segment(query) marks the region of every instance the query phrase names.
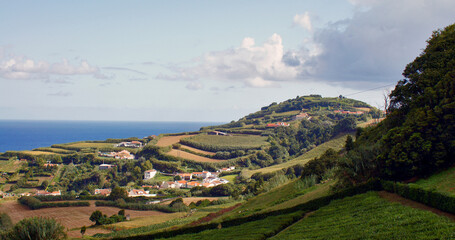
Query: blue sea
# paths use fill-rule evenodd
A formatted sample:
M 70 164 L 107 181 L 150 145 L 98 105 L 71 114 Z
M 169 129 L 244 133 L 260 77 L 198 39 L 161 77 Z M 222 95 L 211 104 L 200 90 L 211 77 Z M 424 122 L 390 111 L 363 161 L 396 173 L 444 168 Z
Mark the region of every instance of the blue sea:
M 115 122 L 93 121 L 58 121 L 12 120 L 0 120 L 0 152 L 4 152 L 10 150 L 30 150 L 40 147 L 48 147 L 54 144 L 88 140 L 104 140 L 108 138 L 121 138 L 136 137 L 141 138 L 152 135 L 158 135 L 164 133 L 177 133 L 191 131 L 198 131 L 200 127 L 223 124 L 218 122 Z

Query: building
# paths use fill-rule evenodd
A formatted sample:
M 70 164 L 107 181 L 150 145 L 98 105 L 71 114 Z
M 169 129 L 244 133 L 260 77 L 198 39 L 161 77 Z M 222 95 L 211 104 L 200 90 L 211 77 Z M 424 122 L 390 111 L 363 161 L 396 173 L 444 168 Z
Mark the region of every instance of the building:
M 154 197 L 158 194 L 151 194 L 150 191 L 146 191 L 142 189 L 131 189 L 128 193 L 128 197 L 139 197 L 143 196 L 144 197 Z
M 178 173 L 177 175 L 181 177 L 182 180 L 186 180 L 188 181 L 192 180 L 192 176 L 193 177 L 191 173 Z
M 156 175 L 157 171 L 154 169 L 150 169 L 152 170 L 148 170 L 144 172 L 144 180 L 147 180 L 152 178 Z
M 113 189 L 107 188 L 109 189 L 95 189 L 94 194 L 97 195 L 109 196 L 112 190 Z
M 116 145 L 116 147 L 125 147 L 138 148 L 142 147 L 142 143 L 138 141 L 132 141 L 130 142 L 122 142 Z
M 291 125 L 285 122 L 279 122 L 277 123 L 270 123 L 265 126 L 269 128 L 274 127 L 288 127 Z
M 193 172 L 192 175 L 197 178 L 203 178 L 203 179 L 207 178 L 211 176 L 211 173 L 207 171 L 202 171 L 204 172 Z
M 311 117 L 306 113 L 301 113 L 299 114 L 295 116 L 294 115 L 294 120 L 300 120 L 304 119 L 309 120 Z
M 104 170 L 112 168 L 116 166 L 117 165 L 106 164 L 102 163 L 104 164 L 99 165 L 99 170 Z
M 228 136 L 230 135 L 224 132 L 218 131 L 212 131 L 207 134 L 209 135 L 219 135 L 224 136 Z
M 38 190 L 35 195 L 38 196 L 59 196 L 61 195 L 61 191 L 60 190 L 52 192 L 50 192 L 43 190 Z
M 46 161 L 48 162 L 44 164 L 43 167 L 47 167 L 45 168 L 50 167 L 55 167 L 59 165 L 57 164 L 52 164 L 51 161 Z

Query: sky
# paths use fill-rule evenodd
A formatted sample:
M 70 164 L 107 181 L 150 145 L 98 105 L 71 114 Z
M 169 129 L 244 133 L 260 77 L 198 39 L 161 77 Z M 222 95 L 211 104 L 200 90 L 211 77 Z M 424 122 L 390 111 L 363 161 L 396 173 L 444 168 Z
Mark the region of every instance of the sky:
M 117 1 L 113 0 L 83 1 L 18 1 L 1 1 L 0 15 L 0 119 L 49 120 L 174 121 L 198 121 L 227 122 L 238 119 L 271 103 L 311 94 L 319 94 L 325 97 L 345 96 L 363 101 L 375 107 L 382 108 L 384 97 L 402 77 L 404 67 L 421 53 L 433 31 L 455 23 L 455 0 L 311 0 L 191 1 Z

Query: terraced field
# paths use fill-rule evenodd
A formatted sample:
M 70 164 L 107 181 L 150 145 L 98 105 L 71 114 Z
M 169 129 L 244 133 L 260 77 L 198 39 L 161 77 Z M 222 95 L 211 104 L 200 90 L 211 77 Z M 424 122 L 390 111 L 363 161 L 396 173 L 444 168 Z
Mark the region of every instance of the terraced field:
M 88 148 L 109 148 L 114 147 L 115 144 L 113 143 L 97 143 L 81 142 L 77 142 L 79 143 L 65 144 L 65 146 L 73 148 L 83 149 Z
M 215 152 L 220 151 L 244 150 L 251 149 L 256 149 L 268 145 L 267 138 L 262 136 L 252 135 L 237 135 L 229 136 L 211 135 L 201 134 L 185 139 L 182 143 L 193 147 L 207 151 Z
M 176 143 L 179 143 L 180 139 L 194 136 L 196 135 L 179 135 L 177 136 L 164 136 L 160 138 L 156 144 L 156 146 L 162 147 L 166 147 Z
M 346 141 L 347 135 L 343 135 L 335 138 L 327 142 L 322 144 L 311 150 L 296 158 L 290 160 L 281 164 L 279 164 L 255 170 L 247 170 L 241 173 L 246 177 L 250 177 L 254 174 L 259 172 L 266 173 L 273 172 L 299 164 L 303 165 L 312 159 L 321 155 L 328 149 L 331 148 L 336 151 L 341 150 L 344 146 Z
M 282 239 L 451 239 L 455 238 L 455 222 L 427 211 L 412 208 L 396 203 L 392 203 L 379 197 L 377 192 L 370 192 L 368 193 L 333 201 L 327 206 L 321 208 L 309 216 L 294 224 L 271 239 L 275 240 Z
M 167 154 L 176 157 L 180 157 L 186 159 L 195 161 L 200 162 L 222 162 L 227 160 L 221 160 L 213 159 L 197 155 L 189 153 L 188 152 L 175 149 L 171 149 Z

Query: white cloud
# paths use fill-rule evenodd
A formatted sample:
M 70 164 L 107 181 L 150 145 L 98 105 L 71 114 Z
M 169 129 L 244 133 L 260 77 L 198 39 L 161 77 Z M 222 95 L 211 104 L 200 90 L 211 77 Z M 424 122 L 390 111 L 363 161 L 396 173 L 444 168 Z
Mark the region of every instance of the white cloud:
M 195 82 L 191 81 L 193 82 L 188 83 L 186 86 L 187 89 L 194 90 L 199 90 L 203 88 L 203 85 L 199 82 Z
M 165 75 L 161 74 L 156 77 L 167 80 L 186 80 L 207 79 L 234 82 L 242 82 L 245 86 L 252 87 L 270 87 L 277 86 L 276 82 L 290 80 L 294 79 L 299 74 L 295 66 L 286 64 L 283 58 L 285 55 L 281 36 L 277 34 L 273 34 L 262 46 L 256 46 L 254 39 L 248 37 L 244 39 L 239 47 L 222 51 L 212 52 L 208 53 L 196 61 L 196 66 L 170 69 L 175 73 L 171 75 Z
M 305 12 L 305 13 L 300 15 L 298 14 L 295 15 L 293 19 L 294 24 L 297 25 L 298 25 L 311 32 L 313 31 L 312 21 L 311 23 L 311 21 L 309 12 Z
M 32 59 L 20 56 L 10 56 L 0 58 L 0 77 L 7 79 L 46 79 L 53 75 L 92 75 L 98 78 L 103 78 L 104 76 L 97 67 L 90 65 L 87 61 L 83 60 L 76 64 L 70 63 L 67 59 L 63 59 L 61 62 L 51 63 L 44 61 L 36 61 Z

